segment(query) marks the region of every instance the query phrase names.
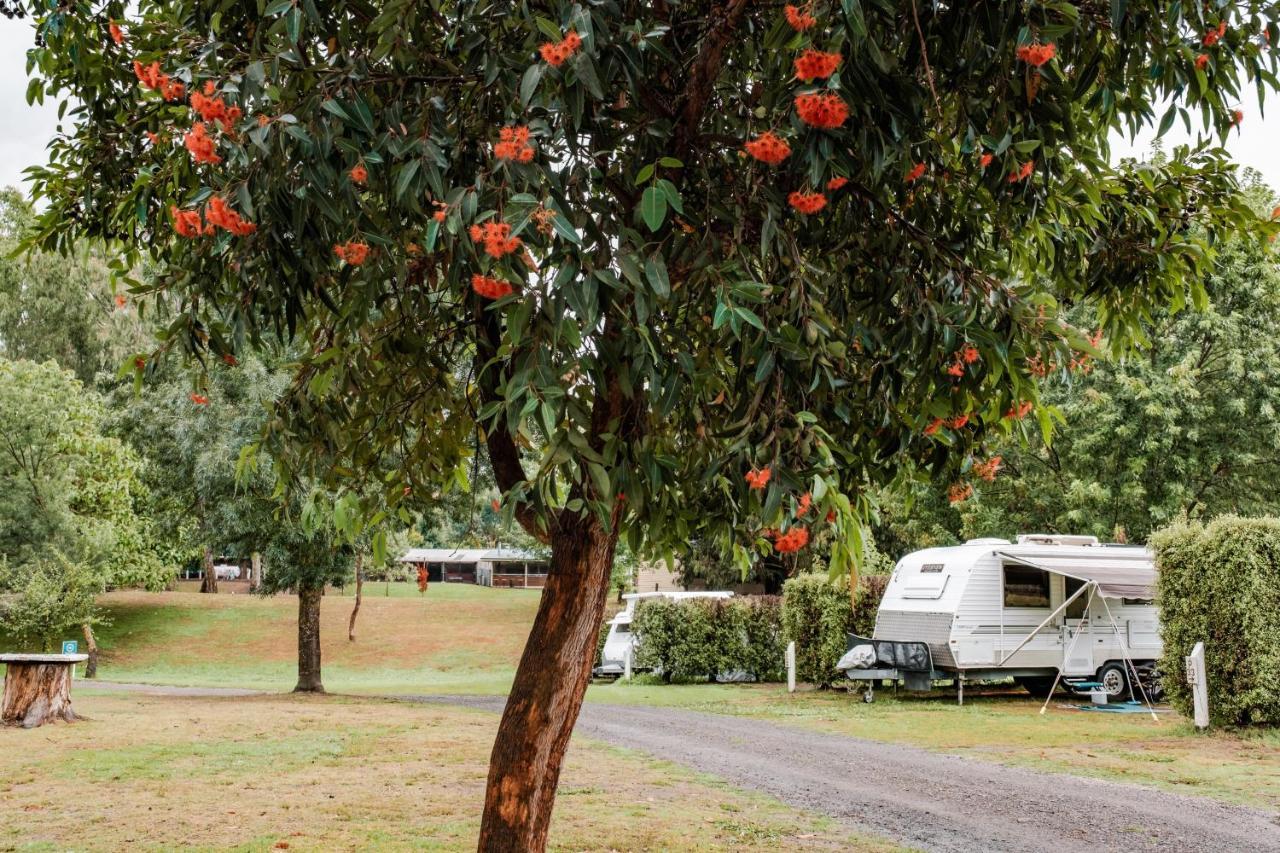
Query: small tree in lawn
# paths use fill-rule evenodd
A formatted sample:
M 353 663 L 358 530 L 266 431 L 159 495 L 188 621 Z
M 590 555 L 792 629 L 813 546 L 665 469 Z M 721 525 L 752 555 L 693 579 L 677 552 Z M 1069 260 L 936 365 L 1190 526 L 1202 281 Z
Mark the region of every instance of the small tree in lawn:
M 585 689 L 618 540 L 642 555 L 664 554 L 693 537 L 728 542 L 740 567 L 753 551 L 802 551 L 813 527 L 834 526 L 831 571 L 847 573 L 861 556 L 868 489 L 917 464 L 957 481 L 1035 402 L 1034 364 L 1064 364 L 1095 345 L 1060 316 L 1061 303 L 1092 299 L 1110 339 L 1120 341 L 1151 306 L 1200 299 L 1197 275 L 1218 232 L 1257 220 L 1239 201 L 1221 153 L 1181 150 L 1162 165 L 1112 169 L 1104 153 L 1112 130 L 1198 118 L 1223 135 L 1243 119 L 1242 81 L 1272 87 L 1279 39 L 1271 2 L 1172 6 L 1157 2 L 812 3 L 799 7 L 739 0 L 509 4 L 459 0 L 248 4 L 144 2 L 128 21 L 123 3 L 31 8 L 44 42 L 31 52 L 32 96 L 73 99 L 72 123 L 33 178 L 46 210 L 36 244 L 56 248 L 81 231 L 107 238 L 153 264 L 154 276 L 131 287 L 161 293 L 181 308 L 162 345 L 220 357 L 251 337 L 284 336 L 306 343 L 293 388 L 267 429 L 282 461 L 356 494 L 387 455 L 403 461 L 361 513 L 371 521 L 398 508 L 405 485 L 422 494 L 455 479 L 476 446 L 489 455 L 505 514 L 551 548 L 551 574 L 494 743 L 480 843 L 487 850 L 544 847 L 561 764 Z

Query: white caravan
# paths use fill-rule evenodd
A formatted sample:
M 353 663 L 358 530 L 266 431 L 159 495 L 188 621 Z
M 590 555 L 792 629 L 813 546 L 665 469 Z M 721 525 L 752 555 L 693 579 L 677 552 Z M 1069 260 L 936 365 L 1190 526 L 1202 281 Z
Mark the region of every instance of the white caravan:
M 848 677 L 872 684 L 878 672 L 903 681 L 907 689 L 926 689 L 937 679 L 954 679 L 962 695 L 964 681 L 1012 677 L 1033 693 L 1046 694 L 1058 678 L 1070 684 L 1099 684 L 1111 698 L 1129 694 L 1134 674 L 1142 686 L 1153 686 L 1154 668 L 1162 653 L 1158 613 L 1154 603 L 1155 571 L 1151 554 L 1146 548 L 1099 544 L 1096 537 L 1024 534 L 1014 544 L 1002 539 L 977 539 L 958 546 L 927 549 L 907 555 L 897 563 L 880 605 L 869 650 L 863 648 L 860 666 L 846 669 Z M 851 638 L 851 647 L 868 640 Z
M 625 672 L 627 655 L 633 655 L 640 639 L 631 631 L 631 624 L 638 601 L 661 599 L 678 600 L 692 598 L 730 598 L 735 594 L 730 591 L 661 591 L 659 592 L 633 593 L 622 595 L 627 606 L 609 621 L 609 629 L 598 666 L 593 669 L 593 676 L 621 676 Z

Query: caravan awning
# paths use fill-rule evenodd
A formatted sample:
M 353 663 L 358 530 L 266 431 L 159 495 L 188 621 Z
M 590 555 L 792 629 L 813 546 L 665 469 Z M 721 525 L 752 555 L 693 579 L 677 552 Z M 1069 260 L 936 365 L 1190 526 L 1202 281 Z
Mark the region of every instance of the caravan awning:
M 1123 555 L 1098 549 L 1101 553 L 1094 555 L 1051 553 L 1022 554 L 1000 551 L 995 552 L 1004 559 L 1057 574 L 1096 584 L 1098 594 L 1108 598 L 1150 599 L 1154 597 L 1155 569 L 1150 555 L 1143 553 Z

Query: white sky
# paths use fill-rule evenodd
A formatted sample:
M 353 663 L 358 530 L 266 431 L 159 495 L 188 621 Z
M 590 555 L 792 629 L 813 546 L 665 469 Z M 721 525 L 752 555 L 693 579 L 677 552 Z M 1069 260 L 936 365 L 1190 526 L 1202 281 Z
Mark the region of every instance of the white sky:
M 25 98 L 27 79 L 25 64 L 27 50 L 32 44 L 32 28 L 29 20 L 12 20 L 0 17 L 0 116 L 6 117 L 0 120 L 0 186 L 22 185 L 22 172 L 27 166 L 43 163 L 45 159 L 44 147 L 57 127 L 56 103 L 47 103 L 43 106 L 27 106 Z M 1280 191 L 1280 94 L 1273 97 L 1268 116 L 1262 119 L 1256 102 L 1243 105 L 1246 116 L 1241 128 L 1230 137 L 1226 147 L 1239 164 L 1257 169 L 1271 187 Z M 1154 132 L 1149 132 L 1134 142 L 1118 137 L 1113 140 L 1113 157 L 1143 155 L 1149 151 Z M 1161 142 L 1166 149 L 1189 140 L 1179 121 Z

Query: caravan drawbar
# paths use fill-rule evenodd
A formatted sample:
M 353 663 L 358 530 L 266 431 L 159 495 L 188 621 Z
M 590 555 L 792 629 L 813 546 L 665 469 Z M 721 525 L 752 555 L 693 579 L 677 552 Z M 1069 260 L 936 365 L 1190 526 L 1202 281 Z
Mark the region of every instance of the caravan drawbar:
M 964 682 L 1013 678 L 1033 693 L 1046 694 L 1055 681 L 1099 683 L 1112 698 L 1132 693 L 1131 685 L 1154 688 L 1154 668 L 1163 651 L 1154 597 L 1155 571 L 1150 551 L 1141 547 L 1101 544 L 1092 536 L 1020 535 L 1015 543 L 1002 539 L 976 539 L 957 546 L 933 548 L 908 554 L 898 562 L 886 587 L 871 638 L 850 637 L 850 648 L 864 646 L 860 665 L 841 661 L 849 678 L 867 683 L 867 701 L 872 697 L 870 686 L 882 678 L 902 682 L 907 689 L 926 690 L 937 680 L 955 680 L 961 696 Z

